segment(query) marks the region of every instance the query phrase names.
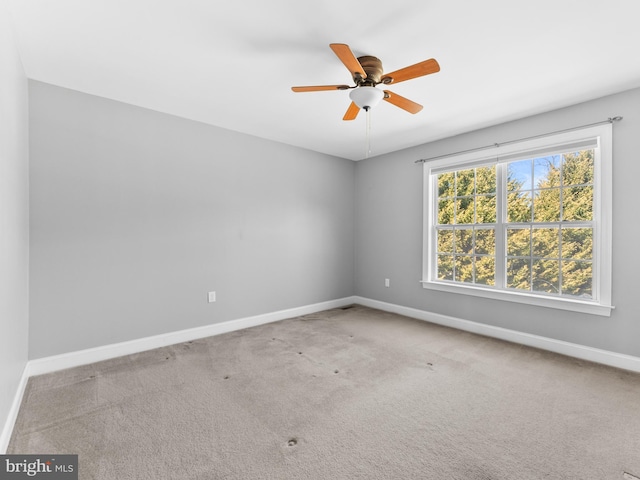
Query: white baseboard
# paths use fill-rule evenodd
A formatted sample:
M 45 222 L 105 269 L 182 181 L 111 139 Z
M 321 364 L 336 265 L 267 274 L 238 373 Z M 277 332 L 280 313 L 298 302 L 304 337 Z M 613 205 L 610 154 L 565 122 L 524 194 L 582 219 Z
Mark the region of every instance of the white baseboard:
M 37 375 L 74 367 L 183 342 L 216 335 L 334 308 L 338 308 L 355 303 L 385 311 L 396 313 L 429 322 L 542 349 L 577 358 L 628 370 L 640 372 L 640 357 L 632 356 L 581 345 L 462 319 L 358 296 L 352 296 L 325 302 L 199 327 L 68 353 L 29 361 L 25 370 L 28 376 Z
M 640 357 L 632 356 L 535 335 L 517 331 L 470 321 L 417 309 L 379 301 L 357 296 L 353 298 L 353 303 L 390 312 L 433 323 L 512 342 L 545 350 L 576 358 L 636 372 L 640 372 Z
M 249 317 L 159 335 L 73 352 L 31 360 L 28 364 L 30 376 L 43 374 L 118 357 L 184 342 L 221 334 L 321 311 L 353 304 L 355 297 L 345 297 L 345 298 Z
M 29 364 L 27 363 L 24 368 L 12 403 L 8 414 L 1 432 L 0 433 L 0 454 L 5 454 L 7 450 L 14 426 L 17 419 L 22 400 L 30 374 L 29 368 Z

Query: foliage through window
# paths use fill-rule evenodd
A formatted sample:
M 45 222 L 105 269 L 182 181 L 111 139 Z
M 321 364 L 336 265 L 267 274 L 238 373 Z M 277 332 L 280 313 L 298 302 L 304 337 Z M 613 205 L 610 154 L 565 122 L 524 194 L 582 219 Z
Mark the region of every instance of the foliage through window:
M 610 125 L 608 129 L 590 129 L 586 138 L 578 132 L 516 145 L 501 158 L 500 152 L 492 153 L 492 157 L 464 154 L 461 159 L 425 164 L 425 198 L 428 213 L 425 226 L 425 287 L 448 286 L 450 292 L 461 286 L 474 287 L 471 294 L 479 294 L 477 290 L 521 294 L 531 298 L 570 300 L 608 306 L 610 302 L 610 223 L 604 219 L 604 211 L 610 209 L 610 187 L 603 179 L 610 179 Z

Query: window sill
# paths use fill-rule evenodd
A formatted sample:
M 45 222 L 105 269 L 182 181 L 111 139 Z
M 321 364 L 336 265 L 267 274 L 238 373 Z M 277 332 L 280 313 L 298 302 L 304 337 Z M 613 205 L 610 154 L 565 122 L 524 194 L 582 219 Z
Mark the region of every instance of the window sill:
M 485 298 L 531 305 L 535 306 L 551 308 L 589 314 L 610 317 L 613 306 L 599 304 L 594 302 L 554 297 L 547 297 L 534 295 L 518 292 L 509 292 L 470 285 L 451 284 L 442 282 L 425 281 L 421 281 L 423 288 L 451 293 L 469 295 Z

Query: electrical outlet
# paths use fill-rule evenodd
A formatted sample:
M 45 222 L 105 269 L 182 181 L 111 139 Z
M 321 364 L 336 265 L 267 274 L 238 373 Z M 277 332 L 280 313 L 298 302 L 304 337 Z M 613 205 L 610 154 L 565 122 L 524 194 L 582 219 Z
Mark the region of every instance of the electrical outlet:
M 385 287 L 388 287 L 386 288 L 390 287 L 390 279 L 386 278 L 385 281 Z
M 210 292 L 208 292 L 208 302 L 211 303 L 216 302 L 216 292 L 214 291 Z

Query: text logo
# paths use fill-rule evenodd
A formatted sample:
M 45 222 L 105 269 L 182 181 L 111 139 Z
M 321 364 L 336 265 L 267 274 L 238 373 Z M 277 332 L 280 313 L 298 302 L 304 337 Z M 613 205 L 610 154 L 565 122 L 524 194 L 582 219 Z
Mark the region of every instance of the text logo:
M 0 455 L 0 480 L 34 479 L 53 480 L 78 480 L 78 455 Z

